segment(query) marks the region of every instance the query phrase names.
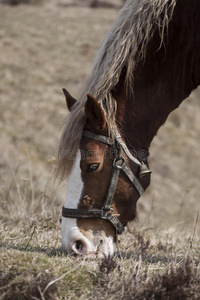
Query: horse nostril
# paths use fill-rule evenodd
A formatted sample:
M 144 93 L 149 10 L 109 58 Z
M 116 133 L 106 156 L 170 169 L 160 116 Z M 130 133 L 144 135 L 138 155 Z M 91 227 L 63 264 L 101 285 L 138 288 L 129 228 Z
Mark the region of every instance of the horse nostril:
M 82 252 L 83 246 L 82 241 L 81 240 L 77 240 L 75 243 L 75 248 L 76 248 L 78 252 Z
M 80 239 L 75 241 L 74 242 L 72 245 L 72 251 L 76 254 L 77 254 L 81 255 L 86 253 L 88 249 L 87 243 Z

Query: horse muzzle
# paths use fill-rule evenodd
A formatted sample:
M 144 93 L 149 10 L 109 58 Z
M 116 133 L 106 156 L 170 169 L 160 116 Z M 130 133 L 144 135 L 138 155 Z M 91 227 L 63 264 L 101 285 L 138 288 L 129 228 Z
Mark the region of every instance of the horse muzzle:
M 62 248 L 70 254 L 83 256 L 87 258 L 102 258 L 109 257 L 113 256 L 115 251 L 114 242 L 113 238 L 110 236 L 107 237 L 103 232 L 95 232 L 95 234 L 91 231 L 85 232 L 85 234 L 82 233 L 79 228 L 75 223 L 70 226 L 71 220 L 73 224 L 74 219 L 67 218 L 63 218 L 62 227 Z

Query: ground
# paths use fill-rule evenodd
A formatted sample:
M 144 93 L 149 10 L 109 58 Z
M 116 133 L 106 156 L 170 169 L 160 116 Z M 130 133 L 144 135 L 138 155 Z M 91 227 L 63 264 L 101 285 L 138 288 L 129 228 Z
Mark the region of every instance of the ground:
M 198 149 L 200 137 L 199 119 L 200 105 L 200 90 L 196 90 L 169 118 L 165 125 L 160 130 L 151 147 L 150 165 L 153 172 L 151 186 L 139 201 L 137 222 L 129 225 L 126 231 L 120 238 L 115 259 L 85 261 L 68 256 L 62 252 L 60 245 L 61 209 L 64 202 L 66 183 L 53 182 L 56 166 L 56 154 L 63 123 L 67 112 L 61 89 L 65 87 L 77 98 L 86 79 L 90 72 L 95 54 L 117 14 L 117 8 L 92 8 L 78 1 L 52 1 L 34 4 L 10 6 L 0 4 L 0 101 L 1 105 L 0 116 L 1 151 L 0 162 L 0 282 L 0 299 L 198 299 L 200 278 L 199 265 L 200 248 L 199 237 L 199 206 L 200 188 L 199 184 L 200 170 L 199 164 L 200 154 Z M 117 1 L 117 6 L 121 6 L 121 1 Z

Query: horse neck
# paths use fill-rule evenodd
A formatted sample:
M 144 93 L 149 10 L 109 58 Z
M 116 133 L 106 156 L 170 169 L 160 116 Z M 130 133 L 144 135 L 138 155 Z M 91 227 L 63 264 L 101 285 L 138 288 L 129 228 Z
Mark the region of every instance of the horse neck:
M 138 151 L 143 150 L 148 150 L 152 141 L 158 130 L 164 123 L 171 112 L 178 107 L 183 100 L 187 98 L 193 89 L 200 85 L 200 75 L 199 71 L 200 59 L 200 28 L 199 24 L 200 10 L 200 2 L 192 0 L 195 5 L 184 6 L 184 1 L 177 1 L 177 3 L 175 15 L 169 25 L 168 35 L 160 47 L 160 39 L 159 34 L 155 32 L 154 36 L 148 47 L 145 62 L 140 62 L 135 70 L 133 88 L 134 91 L 132 96 L 127 97 L 124 87 L 124 74 L 122 73 L 119 83 L 115 90 L 114 95 L 118 105 L 117 120 L 123 128 L 127 135 Z

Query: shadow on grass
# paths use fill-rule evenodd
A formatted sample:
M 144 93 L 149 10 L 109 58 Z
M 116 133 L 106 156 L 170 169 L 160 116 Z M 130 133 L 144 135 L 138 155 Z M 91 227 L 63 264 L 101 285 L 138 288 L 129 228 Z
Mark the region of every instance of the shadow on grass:
M 27 248 L 23 246 L 7 245 L 3 243 L 3 244 L 0 245 L 0 249 L 10 250 L 10 249 L 19 251 L 23 252 L 40 253 L 46 254 L 49 257 L 60 257 L 68 255 L 66 252 L 65 252 L 60 248 L 54 248 L 50 249 L 39 247 L 27 247 Z

